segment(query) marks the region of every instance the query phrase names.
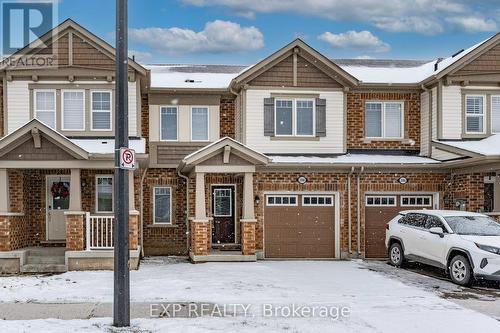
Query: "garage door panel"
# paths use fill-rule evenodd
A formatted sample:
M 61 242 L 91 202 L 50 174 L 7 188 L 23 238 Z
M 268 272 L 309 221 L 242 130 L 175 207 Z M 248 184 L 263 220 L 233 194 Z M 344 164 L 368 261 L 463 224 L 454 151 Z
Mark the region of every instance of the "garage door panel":
M 411 194 L 399 195 L 388 193 L 389 194 L 377 195 L 367 195 L 365 199 L 365 256 L 369 258 L 383 258 L 387 257 L 387 251 L 385 245 L 386 224 L 396 216 L 397 216 L 400 211 L 427 208 L 432 208 L 433 204 L 431 195 Z M 387 198 L 390 197 L 394 198 L 394 205 L 390 205 L 370 206 L 368 198 L 378 198 L 380 203 L 382 203 L 381 198 L 386 198 L 385 202 L 388 203 Z M 405 202 L 422 202 L 421 198 L 426 198 L 425 202 L 429 206 L 401 206 L 402 197 L 413 199 L 417 198 L 419 200 L 405 200 Z M 370 202 L 375 203 L 372 199 Z
M 299 194 L 296 206 L 266 206 L 264 214 L 264 232 L 265 254 L 267 258 L 331 258 L 335 256 L 335 227 L 335 210 L 333 206 L 302 206 L 302 199 Z

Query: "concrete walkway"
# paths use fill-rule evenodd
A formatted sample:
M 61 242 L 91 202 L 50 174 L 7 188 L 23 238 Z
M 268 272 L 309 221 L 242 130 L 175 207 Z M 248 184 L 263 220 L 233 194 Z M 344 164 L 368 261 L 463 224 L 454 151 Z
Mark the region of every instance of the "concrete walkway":
M 52 318 L 65 320 L 76 319 L 87 319 L 113 316 L 113 303 L 0 303 L 0 319 L 5 320 L 23 320 L 46 319 Z M 158 303 L 153 302 L 143 303 L 134 301 L 131 305 L 131 318 L 148 318 L 165 317 L 188 318 L 199 317 L 195 314 L 200 313 L 201 306 L 203 306 L 205 311 L 210 311 L 216 306 L 212 303 L 184 303 L 174 310 L 174 304 L 165 302 Z

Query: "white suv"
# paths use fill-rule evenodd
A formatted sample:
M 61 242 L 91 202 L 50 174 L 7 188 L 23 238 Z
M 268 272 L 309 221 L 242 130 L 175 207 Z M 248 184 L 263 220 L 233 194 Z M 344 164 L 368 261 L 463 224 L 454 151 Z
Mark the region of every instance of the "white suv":
M 484 279 L 500 281 L 500 224 L 486 215 L 475 213 L 456 211 L 430 210 L 413 210 L 402 212 L 388 223 L 386 229 L 386 244 L 391 264 L 400 267 L 408 260 L 420 262 L 441 268 L 448 272 L 453 282 L 460 285 L 470 285 L 474 279 Z

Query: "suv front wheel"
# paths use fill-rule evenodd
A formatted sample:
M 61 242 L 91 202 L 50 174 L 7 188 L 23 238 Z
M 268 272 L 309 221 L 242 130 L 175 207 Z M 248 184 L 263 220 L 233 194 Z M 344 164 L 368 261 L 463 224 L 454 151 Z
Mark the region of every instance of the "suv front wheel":
M 391 245 L 389 249 L 389 258 L 390 262 L 393 266 L 400 267 L 403 265 L 404 261 L 404 253 L 402 247 L 399 243 L 396 242 Z
M 456 255 L 451 261 L 449 267 L 449 272 L 451 280 L 455 283 L 462 286 L 469 286 L 472 282 L 472 271 L 471 266 L 468 259 L 462 255 Z

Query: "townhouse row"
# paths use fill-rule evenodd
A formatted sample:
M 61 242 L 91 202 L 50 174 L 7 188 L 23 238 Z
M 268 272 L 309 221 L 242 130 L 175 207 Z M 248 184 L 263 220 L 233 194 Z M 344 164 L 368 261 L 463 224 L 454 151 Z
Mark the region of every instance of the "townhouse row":
M 129 174 L 130 237 L 129 242 L 132 269 L 143 255 L 188 255 L 193 262 L 220 261 L 251 261 L 276 258 L 318 258 L 385 257 L 385 223 L 399 211 L 407 209 L 457 209 L 485 212 L 494 216 L 500 211 L 500 136 L 500 34 L 447 58 L 429 61 L 329 59 L 298 38 L 255 65 L 143 65 L 129 59 L 129 125 L 130 145 L 136 152 L 140 167 Z M 56 271 L 111 268 L 113 263 L 114 81 L 115 51 L 110 45 L 69 19 L 13 56 L 18 60 L 50 56 L 52 67 L 31 67 L 23 60 L 0 68 L 0 246 L 0 272 Z

